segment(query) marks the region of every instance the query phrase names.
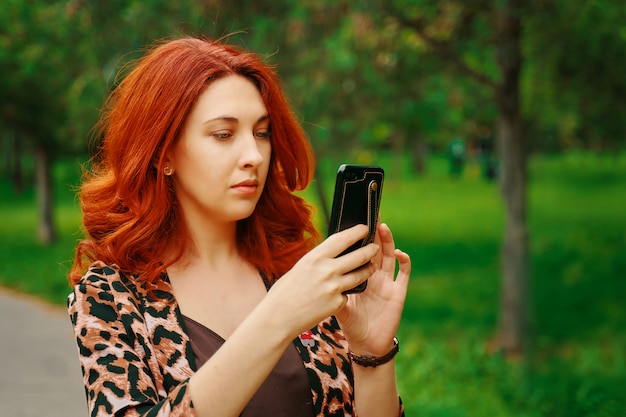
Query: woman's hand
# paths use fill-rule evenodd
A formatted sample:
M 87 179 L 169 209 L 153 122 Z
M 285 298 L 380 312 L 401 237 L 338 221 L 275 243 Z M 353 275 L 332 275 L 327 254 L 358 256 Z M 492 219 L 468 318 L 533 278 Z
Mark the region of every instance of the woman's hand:
M 378 226 L 376 242 L 381 247 L 380 251 L 372 261 L 376 268 L 375 272 L 370 278 L 366 290 L 360 294 L 350 294 L 346 306 L 336 314 L 338 320 L 352 351 L 356 354 L 364 356 L 381 356 L 387 353 L 392 347 L 394 338 L 398 328 L 405 302 L 411 269 L 410 257 L 405 253 L 396 249 L 392 234 L 386 223 Z M 396 260 L 399 264 L 399 272 L 395 278 Z
M 272 306 L 273 315 L 281 325 L 286 325 L 294 336 L 313 327 L 326 318 L 343 309 L 348 301 L 348 297 L 344 292 L 371 278 L 378 268 L 375 258 L 384 259 L 379 254 L 379 244 L 375 243 L 365 246 L 343 256 L 338 256 L 354 243 L 365 238 L 368 230 L 365 225 L 358 225 L 332 235 L 300 259 L 293 268 L 276 282 L 265 297 L 264 302 Z

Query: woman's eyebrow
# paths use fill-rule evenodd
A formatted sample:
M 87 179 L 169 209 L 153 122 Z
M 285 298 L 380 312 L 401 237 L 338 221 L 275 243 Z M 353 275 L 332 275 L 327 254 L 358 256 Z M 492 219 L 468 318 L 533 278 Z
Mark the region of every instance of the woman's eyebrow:
M 223 115 L 205 121 L 203 124 L 207 124 L 216 121 L 226 121 L 236 123 L 240 122 L 239 121 L 236 117 L 224 115 Z
M 205 121 L 203 124 L 207 124 L 216 121 L 226 121 L 236 123 L 240 122 L 239 121 L 239 119 L 235 117 L 226 115 L 222 115 Z M 264 121 L 269 120 L 269 116 L 270 115 L 267 114 L 263 115 L 257 119 L 256 123 L 259 123 Z

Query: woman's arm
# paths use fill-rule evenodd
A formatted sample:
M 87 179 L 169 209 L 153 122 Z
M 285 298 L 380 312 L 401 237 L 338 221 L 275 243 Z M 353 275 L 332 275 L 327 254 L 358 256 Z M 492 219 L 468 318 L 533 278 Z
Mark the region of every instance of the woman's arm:
M 368 262 L 378 253 L 378 246 L 373 244 L 340 258 L 336 257 L 353 243 L 364 238 L 368 228 L 357 226 L 329 238 L 302 258 L 294 267 L 272 286 L 266 296 L 223 345 L 189 381 L 194 404 L 200 417 L 217 416 L 237 416 L 272 370 L 287 346 L 301 333 L 313 327 L 345 306 L 347 299 L 343 293 L 371 276 L 375 269 L 373 265 L 354 272 L 355 268 Z
M 199 416 L 238 416 L 273 369 L 294 337 L 288 328 L 277 325 L 271 311 L 268 311 L 268 306 L 262 303 L 250 314 L 215 353 L 196 373 L 190 380 L 190 391 Z
M 381 357 L 391 350 L 404 305 L 411 267 L 409 255 L 396 249 L 391 232 L 385 224 L 379 228 L 377 244 L 338 258 L 338 254 L 365 235 L 366 229 L 358 226 L 343 233 L 334 235 L 301 259 L 298 264 L 275 284 L 265 298 L 235 332 L 228 341 L 191 380 L 191 392 L 200 417 L 212 410 L 213 415 L 236 415 L 240 410 L 230 406 L 246 403 L 269 373 L 286 347 L 297 334 L 312 327 L 329 315 L 336 314 L 353 353 L 362 356 Z M 403 414 L 397 388 L 394 360 L 373 368 L 353 364 L 355 384 L 355 401 L 359 417 L 397 417 Z M 348 297 L 342 293 L 355 286 L 369 277 L 368 289 L 362 294 L 353 294 Z M 373 261 L 368 267 L 352 272 L 355 267 L 365 264 L 369 259 Z M 252 356 L 246 347 L 255 343 L 259 345 Z M 228 394 L 229 404 L 219 400 L 225 389 Z M 215 414 L 215 403 L 224 405 L 219 414 Z M 398 276 L 394 277 L 396 262 L 400 264 Z M 260 337 L 265 343 L 258 343 Z M 239 377 L 228 378 L 234 374 Z
M 359 417 L 378 416 L 387 416 L 398 417 L 401 413 L 401 407 L 396 382 L 395 364 L 393 360 L 385 364 L 380 365 L 375 368 L 369 367 L 368 368 L 353 364 L 355 383 L 355 401 Z
M 366 291 L 360 294 L 351 294 L 347 306 L 336 315 L 349 344 L 351 352 L 359 356 L 380 357 L 388 353 L 393 347 L 393 340 L 398 329 L 405 302 L 411 268 L 410 257 L 405 253 L 396 249 L 390 229 L 384 224 L 379 226 L 376 239 L 381 248 L 379 256 L 372 262 L 376 264 L 377 272 L 370 277 Z M 355 400 L 359 417 L 382 416 L 396 417 L 402 413 L 397 390 L 394 361 L 392 360 L 384 364 L 374 367 L 365 367 L 353 362 L 355 381 Z M 396 263 L 400 263 L 397 278 L 395 274 Z

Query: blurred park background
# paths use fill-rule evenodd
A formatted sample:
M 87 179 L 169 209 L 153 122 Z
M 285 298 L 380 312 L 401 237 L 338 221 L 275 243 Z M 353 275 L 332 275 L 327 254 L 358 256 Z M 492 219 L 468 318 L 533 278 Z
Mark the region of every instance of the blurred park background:
M 92 0 L 41 1 L 3 0 L 0 14 L 0 285 L 35 295 L 62 306 L 69 289 L 66 276 L 80 232 L 81 217 L 74 193 L 84 164 L 98 144 L 91 132 L 106 94 L 119 82 L 118 72 L 154 40 L 192 34 L 220 38 L 259 53 L 277 68 L 285 89 L 314 146 L 319 161 L 316 181 L 303 195 L 317 207 L 320 230 L 324 229 L 336 168 L 342 162 L 375 163 L 387 170 L 381 215 L 395 232 L 398 246 L 411 253 L 414 271 L 399 336 L 402 344 L 397 363 L 400 388 L 409 416 L 626 416 L 626 145 L 626 7 L 622 0 L 286 0 L 258 1 L 190 0 L 186 1 Z

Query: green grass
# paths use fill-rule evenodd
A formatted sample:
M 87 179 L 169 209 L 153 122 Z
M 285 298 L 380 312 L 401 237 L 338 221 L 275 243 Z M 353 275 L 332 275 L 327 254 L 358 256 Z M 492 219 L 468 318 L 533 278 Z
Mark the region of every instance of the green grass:
M 0 285 L 36 295 L 57 304 L 65 304 L 65 298 L 69 292 L 69 286 L 66 276 L 71 264 L 73 247 L 81 237 L 80 230 L 81 215 L 73 191 L 79 180 L 81 162 L 77 160 L 70 160 L 57 165 L 54 170 L 55 182 L 55 201 L 54 220 L 58 234 L 58 241 L 51 245 L 39 245 L 37 238 L 37 214 L 34 190 L 28 189 L 23 195 L 16 195 L 10 183 L 4 178 L 0 178 L 0 216 L 3 220 L 0 230 Z
M 626 416 L 622 390 L 626 383 L 626 251 L 626 155 L 597 155 L 571 152 L 565 155 L 533 157 L 530 166 L 528 210 L 531 252 L 533 335 L 529 363 L 510 363 L 497 354 L 488 354 L 486 346 L 496 331 L 500 272 L 500 248 L 504 214 L 497 184 L 481 179 L 477 165 L 469 165 L 461 178 L 449 178 L 445 159 L 431 158 L 425 178 L 411 175 L 406 162 L 382 156 L 377 160 L 387 171 L 381 216 L 393 229 L 399 247 L 412 254 L 413 274 L 400 332 L 401 350 L 397 360 L 399 385 L 409 416 Z M 78 182 L 78 162 L 66 161 L 57 167 L 56 218 L 60 242 L 43 248 L 36 243 L 34 198 L 31 191 L 17 197 L 6 181 L 0 181 L 0 214 L 4 220 L 0 233 L 0 283 L 63 304 L 69 288 L 65 277 L 79 233 L 80 215 L 69 186 Z M 329 198 L 335 161 L 323 161 L 320 165 Z M 303 194 L 317 205 L 316 197 L 309 190 Z

